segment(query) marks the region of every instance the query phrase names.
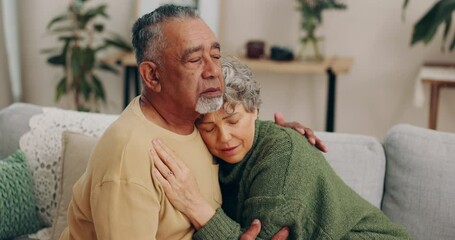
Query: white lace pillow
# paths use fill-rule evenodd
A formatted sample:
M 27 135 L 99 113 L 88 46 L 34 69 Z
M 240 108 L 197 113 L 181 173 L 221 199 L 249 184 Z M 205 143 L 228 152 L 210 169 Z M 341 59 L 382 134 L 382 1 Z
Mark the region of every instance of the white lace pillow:
M 22 136 L 20 140 L 20 148 L 25 152 L 34 180 L 34 192 L 37 202 L 38 215 L 45 226 L 51 226 L 59 197 L 57 195 L 61 185 L 61 154 L 62 150 L 61 141 L 63 131 L 70 131 L 84 134 L 90 136 L 99 137 L 105 130 L 119 115 L 113 115 L 79 112 L 54 108 L 43 108 L 43 113 L 33 116 L 30 120 L 30 131 Z

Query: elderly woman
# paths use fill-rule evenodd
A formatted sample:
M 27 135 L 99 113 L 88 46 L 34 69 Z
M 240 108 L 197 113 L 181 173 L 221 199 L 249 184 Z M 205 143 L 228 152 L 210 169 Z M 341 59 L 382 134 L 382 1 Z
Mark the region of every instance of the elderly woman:
M 353 191 L 338 177 L 318 150 L 293 130 L 280 127 L 272 122 L 257 120 L 260 102 L 259 88 L 247 66 L 233 58 L 224 58 L 222 62 L 225 84 L 224 106 L 219 111 L 203 115 L 197 122 L 197 127 L 206 145 L 219 163 L 219 178 L 223 199 L 222 209 L 213 209 L 198 191 L 197 184 L 187 166 L 178 157 L 159 140 L 154 141 L 150 156 L 154 162 L 153 176 L 161 182 L 169 200 L 180 211 L 187 216 L 197 230 L 193 239 L 238 239 L 253 219 L 258 219 L 263 223 L 259 238 L 269 239 L 284 226 L 290 227 L 290 239 L 409 239 L 407 233 L 400 227 L 392 223 L 384 214 Z

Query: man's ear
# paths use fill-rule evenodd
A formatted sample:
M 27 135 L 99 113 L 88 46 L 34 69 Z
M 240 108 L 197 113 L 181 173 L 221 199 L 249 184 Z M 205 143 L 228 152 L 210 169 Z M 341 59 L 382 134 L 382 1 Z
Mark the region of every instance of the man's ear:
M 159 75 L 158 66 L 156 63 L 149 61 L 143 61 L 139 66 L 139 72 L 143 80 L 145 87 L 152 90 L 152 91 L 159 92 L 161 91 L 161 85 L 159 79 Z

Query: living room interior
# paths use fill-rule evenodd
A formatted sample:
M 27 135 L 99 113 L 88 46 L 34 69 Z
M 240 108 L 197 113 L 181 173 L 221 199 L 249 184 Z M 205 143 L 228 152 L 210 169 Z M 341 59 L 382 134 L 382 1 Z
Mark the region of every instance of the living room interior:
M 348 73 L 340 74 L 337 79 L 335 128 L 337 132 L 365 134 L 383 139 L 387 129 L 398 123 L 407 123 L 427 128 L 429 109 L 429 85 L 425 84 L 425 103 L 419 107 L 414 104 L 416 79 L 423 64 L 427 62 L 438 62 L 449 63 L 455 59 L 454 51 L 441 51 L 443 26 L 439 28 L 431 42 L 426 45 L 420 43 L 410 46 L 414 24 L 434 5 L 433 1 L 415 0 L 409 2 L 407 9 L 403 10 L 403 1 L 346 1 L 347 8 L 343 10 L 328 10 L 323 12 L 323 22 L 317 33 L 324 38 L 322 49 L 327 57 L 350 57 L 353 61 Z M 14 98 L 6 98 L 9 87 L 3 88 L 5 99 L 0 106 L 7 106 L 11 99 L 40 105 L 65 107 L 65 101 L 55 102 L 55 88 L 62 75 L 62 69 L 47 63 L 48 55 L 42 53 L 43 49 L 62 45 L 45 28 L 52 18 L 64 12 L 68 5 L 68 1 L 5 1 L 4 5 L 17 5 L 10 8 L 18 13 L 3 10 L 9 18 L 7 29 L 15 28 L 7 32 L 16 33 L 17 37 L 3 36 L 11 40 L 2 57 L 2 65 L 11 69 L 3 69 L 2 86 L 14 86 Z M 299 42 L 300 14 L 297 9 L 297 1 L 261 1 L 251 0 L 246 2 L 234 1 L 219 1 L 218 36 L 225 54 L 245 54 L 246 43 L 251 40 L 261 40 L 265 42 L 266 54 L 273 45 L 285 46 L 296 51 Z M 260 113 L 261 119 L 273 119 L 273 112 L 282 112 L 288 120 L 298 121 L 318 131 L 325 130 L 327 84 L 326 76 L 322 74 L 297 74 L 254 72 L 262 87 L 263 104 Z M 106 10 L 110 18 L 105 21 L 105 28 L 130 41 L 130 29 L 139 4 L 133 1 L 128 4 L 119 0 L 108 2 Z M 123 109 L 123 69 L 119 67 L 119 74 L 99 73 L 106 90 L 106 104 L 102 104 L 101 112 L 117 114 Z M 442 89 L 440 98 L 437 130 L 455 132 L 455 97 L 452 89 Z M 87 3 L 94 5 L 102 1 L 93 0 Z M 453 27 L 448 38 L 451 42 Z M 13 84 L 8 76 L 13 76 Z
M 415 24 L 439 1 L 417 0 L 402 1 L 392 0 L 373 1 L 353 0 L 339 0 L 345 5 L 346 9 L 328 9 L 322 13 L 322 23 L 315 32 L 323 39 L 319 47 L 325 59 L 349 59 L 348 70 L 336 74 L 336 90 L 334 94 L 333 133 L 367 136 L 372 138 L 379 155 L 363 155 L 363 157 L 377 157 L 388 161 L 389 157 L 384 155 L 384 144 L 394 126 L 406 124 L 425 130 L 429 128 L 431 112 L 430 108 L 431 90 L 430 84 L 421 78 L 424 65 L 435 64 L 455 73 L 455 29 L 452 24 L 445 33 L 444 24 L 440 24 L 431 40 L 426 44 L 422 41 L 411 45 Z M 64 95 L 56 102 L 56 90 L 64 72 L 62 68 L 48 63 L 49 55 L 42 50 L 62 46 L 57 33 L 51 33 L 48 26 L 52 19 L 67 11 L 69 4 L 76 0 L 1 0 L 0 53 L 0 110 L 16 103 L 25 103 L 43 107 L 74 110 L 72 99 Z M 217 35 L 222 47 L 222 54 L 247 58 L 247 42 L 258 41 L 264 43 L 264 56 L 249 61 L 269 61 L 280 69 L 287 64 L 319 65 L 320 61 L 299 59 L 298 52 L 302 35 L 301 23 L 302 17 L 296 0 L 277 1 L 273 0 L 199 0 L 199 10 Z M 324 71 L 307 72 L 287 70 L 269 71 L 265 69 L 252 68 L 255 78 L 261 85 L 262 104 L 259 115 L 261 119 L 272 120 L 275 112 L 282 112 L 288 121 L 297 121 L 326 137 L 328 114 L 328 74 Z M 87 6 L 106 4 L 107 19 L 102 19 L 106 31 L 115 33 L 127 42 L 131 42 L 131 27 L 136 18 L 145 12 L 153 10 L 153 6 L 176 1 L 156 0 L 149 2 L 145 0 L 126 1 L 122 0 L 88 0 Z M 100 54 L 100 58 L 111 62 L 116 70 L 116 74 L 101 71 L 97 73 L 104 87 L 106 101 L 99 103 L 99 114 L 119 115 L 124 108 L 126 67 L 119 62 L 126 52 L 118 49 L 110 49 Z M 435 130 L 451 143 L 455 142 L 455 89 L 450 83 L 448 87 L 440 89 Z M 289 61 L 270 61 L 270 51 L 273 46 L 292 51 L 294 59 Z M 342 154 L 344 144 L 333 145 L 335 153 L 328 154 Z M 130 81 L 129 100 L 136 94 L 132 81 Z M 455 152 L 454 145 L 444 148 L 445 154 Z M 454 168 L 452 160 L 450 169 L 439 175 L 447 177 Z M 441 180 L 444 186 L 454 181 L 452 176 L 451 180 Z M 455 192 L 448 190 L 450 199 L 454 200 Z M 445 155 L 442 159 L 455 160 L 453 156 Z M 446 80 L 455 82 L 453 74 Z M 7 136 L 6 132 L 0 132 L 0 138 Z M 379 206 L 383 196 L 380 188 Z M 2 152 L 1 159 L 9 155 Z M 436 151 L 426 146 L 428 152 Z M 402 145 L 396 141 L 389 141 L 394 144 Z M 449 221 L 455 222 L 453 215 Z M 453 2 L 450 9 L 455 9 Z M 447 235 L 449 239 L 455 235 Z M 186 3 L 194 1 L 179 1 Z

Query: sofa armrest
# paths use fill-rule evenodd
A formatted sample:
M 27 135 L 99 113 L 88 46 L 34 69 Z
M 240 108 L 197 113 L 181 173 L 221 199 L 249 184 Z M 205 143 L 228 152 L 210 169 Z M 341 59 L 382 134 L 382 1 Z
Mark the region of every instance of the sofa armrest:
M 415 239 L 455 239 L 455 134 L 441 132 L 408 125 L 397 125 L 388 131 L 384 144 L 387 161 L 384 196 L 382 209 L 391 220 L 404 225 Z

